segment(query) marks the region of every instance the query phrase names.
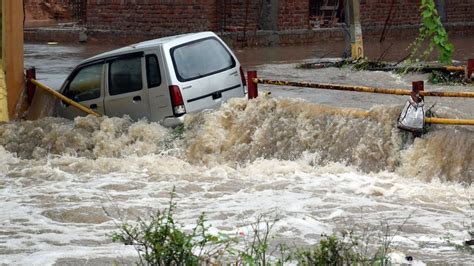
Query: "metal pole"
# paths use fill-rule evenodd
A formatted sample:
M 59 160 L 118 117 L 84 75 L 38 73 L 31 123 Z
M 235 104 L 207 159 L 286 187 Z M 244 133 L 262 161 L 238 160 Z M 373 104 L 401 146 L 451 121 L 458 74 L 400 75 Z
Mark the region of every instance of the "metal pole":
M 44 90 L 52 95 L 57 98 L 71 105 L 88 114 L 90 114 L 99 117 L 102 115 L 100 114 L 95 112 L 91 109 L 80 104 L 65 96 L 53 89 L 41 83 L 34 79 L 30 79 L 29 81 L 38 87 Z
M 425 123 L 436 124 L 455 125 L 474 125 L 474 120 L 470 119 L 454 119 L 442 118 L 428 117 L 424 119 Z
M 335 84 L 314 83 L 306 82 L 297 82 L 291 81 L 271 80 L 261 79 L 253 78 L 254 82 L 271 85 L 282 86 L 291 86 L 308 88 L 323 89 L 333 90 L 348 91 L 360 92 L 373 93 L 388 94 L 403 95 L 411 95 L 412 91 L 411 90 L 394 88 L 383 88 L 364 86 L 358 86 Z M 474 92 L 453 92 L 431 91 L 419 91 L 420 96 L 452 97 L 474 98 Z M 249 80 L 250 83 L 250 77 Z
M 466 79 L 471 79 L 473 71 L 474 71 L 474 59 L 469 59 L 467 63 L 466 70 Z
M 350 16 L 351 48 L 352 60 L 356 60 L 364 57 L 363 46 L 362 29 L 360 21 L 360 0 L 348 0 L 349 5 L 348 5 Z
M 248 97 L 248 99 L 253 99 L 257 97 L 258 97 L 258 86 L 256 82 L 254 81 L 257 77 L 257 72 L 255 71 L 248 71 L 247 74 L 248 83 L 247 81 Z

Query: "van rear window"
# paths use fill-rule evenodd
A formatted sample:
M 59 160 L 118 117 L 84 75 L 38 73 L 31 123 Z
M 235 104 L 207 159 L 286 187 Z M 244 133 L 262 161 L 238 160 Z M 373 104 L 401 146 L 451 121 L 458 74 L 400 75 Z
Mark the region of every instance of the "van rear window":
M 179 81 L 187 81 L 211 75 L 235 67 L 236 63 L 233 57 L 221 43 L 216 39 L 212 37 L 209 38 L 184 44 L 171 49 L 171 54 L 176 74 Z

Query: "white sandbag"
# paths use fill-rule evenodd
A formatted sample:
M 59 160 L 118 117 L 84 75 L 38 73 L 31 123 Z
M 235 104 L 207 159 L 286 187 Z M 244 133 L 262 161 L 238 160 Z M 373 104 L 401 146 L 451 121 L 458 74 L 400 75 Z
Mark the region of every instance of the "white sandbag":
M 420 132 L 423 130 L 425 113 L 424 108 L 424 104 L 423 100 L 416 102 L 410 97 L 406 103 L 399 117 L 398 122 L 398 127 L 406 130 L 416 132 Z

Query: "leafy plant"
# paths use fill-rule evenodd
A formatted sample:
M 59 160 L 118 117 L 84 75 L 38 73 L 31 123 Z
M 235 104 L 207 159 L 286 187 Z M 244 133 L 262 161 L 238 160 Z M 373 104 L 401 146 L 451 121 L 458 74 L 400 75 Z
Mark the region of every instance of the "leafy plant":
M 237 255 L 237 264 L 248 265 L 282 265 L 290 259 L 286 254 L 290 250 L 283 244 L 278 244 L 270 253 L 270 240 L 272 239 L 271 234 L 273 227 L 278 220 L 277 218 L 268 219 L 263 215 L 259 215 L 254 223 L 250 224 L 251 230 L 250 235 L 246 235 L 242 231 L 241 235 L 245 245 L 240 249 L 231 249 L 229 253 Z M 273 256 L 276 251 L 281 256 L 277 259 Z
M 126 245 L 133 245 L 139 256 L 140 264 L 153 265 L 197 265 L 201 263 L 210 261 L 212 258 L 218 256 L 223 246 L 227 245 L 227 241 L 221 241 L 219 238 L 208 233 L 208 227 L 205 226 L 204 214 L 200 215 L 195 226 L 190 233 L 186 233 L 175 221 L 173 216 L 176 205 L 173 201 L 175 194 L 174 187 L 169 202 L 169 207 L 162 211 L 158 211 L 149 217 L 149 222 L 139 218 L 136 225 L 131 225 L 127 223 L 120 224 L 118 232 L 113 233 L 112 238 L 113 242 L 120 242 Z
M 149 216 L 147 220 L 139 218 L 135 224 L 123 222 L 118 226 L 118 232 L 112 233 L 112 240 L 127 245 L 132 245 L 137 251 L 140 265 L 216 265 L 220 264 L 229 265 L 283 265 L 287 263 L 303 265 L 385 265 L 389 263 L 388 255 L 390 251 L 393 238 L 399 231 L 402 225 L 393 230 L 386 221 L 382 222 L 380 227 L 367 225 L 363 226 L 359 223 L 354 227 L 349 227 L 341 236 L 331 235 L 323 235 L 319 243 L 309 248 L 290 248 L 285 244 L 273 245 L 272 230 L 279 219 L 276 217 L 268 218 L 264 215 L 260 215 L 256 220 L 248 226 L 249 232 L 238 232 L 234 237 L 225 234 L 213 235 L 209 233 L 209 228 L 205 224 L 205 215 L 201 214 L 192 230 L 186 231 L 175 221 L 174 214 L 176 207 L 174 200 L 175 196 L 175 187 L 170 195 L 168 207 Z
M 320 240 L 319 244 L 315 246 L 311 249 L 305 250 L 301 250 L 297 253 L 296 257 L 298 264 L 305 265 L 340 265 L 347 264 L 347 265 L 360 262 L 360 256 L 352 250 L 352 243 L 346 243 L 340 240 L 334 235 L 329 236 L 323 235 L 323 239 Z
M 439 16 L 434 0 L 422 0 L 420 8 L 421 11 L 422 23 L 419 29 L 419 35 L 409 47 L 411 49 L 409 61 L 413 61 L 415 58 L 421 46 L 426 39 L 429 39 L 429 43 L 427 48 L 422 55 L 422 59 L 425 60 L 432 52 L 435 46 L 437 47 L 440 53 L 438 58 L 440 62 L 448 64 L 451 63 L 454 47 L 448 40 L 448 36 Z
M 294 258 L 299 265 L 359 265 L 357 264 L 366 265 L 386 265 L 389 261 L 386 253 L 380 252 L 383 248 L 379 248 L 373 257 L 369 257 L 367 252 L 360 252 L 359 248 L 362 246 L 369 248 L 361 242 L 361 239 L 357 238 L 345 236 L 339 238 L 335 235 L 324 235 L 317 245 L 310 249 L 300 249 L 295 253 Z

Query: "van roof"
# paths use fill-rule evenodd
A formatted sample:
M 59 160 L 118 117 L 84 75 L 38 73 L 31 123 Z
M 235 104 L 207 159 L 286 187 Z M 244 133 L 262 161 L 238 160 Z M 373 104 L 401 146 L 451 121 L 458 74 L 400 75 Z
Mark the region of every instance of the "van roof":
M 188 33 L 179 35 L 169 36 L 161 38 L 145 41 L 120 48 L 116 49 L 96 55 L 87 59 L 83 61 L 78 65 L 80 65 L 98 60 L 125 54 L 142 51 L 147 48 L 157 46 L 161 46 L 166 43 L 170 43 L 175 42 L 179 44 L 184 42 L 193 40 L 213 36 L 217 36 L 212 32 L 200 32 L 196 33 Z

